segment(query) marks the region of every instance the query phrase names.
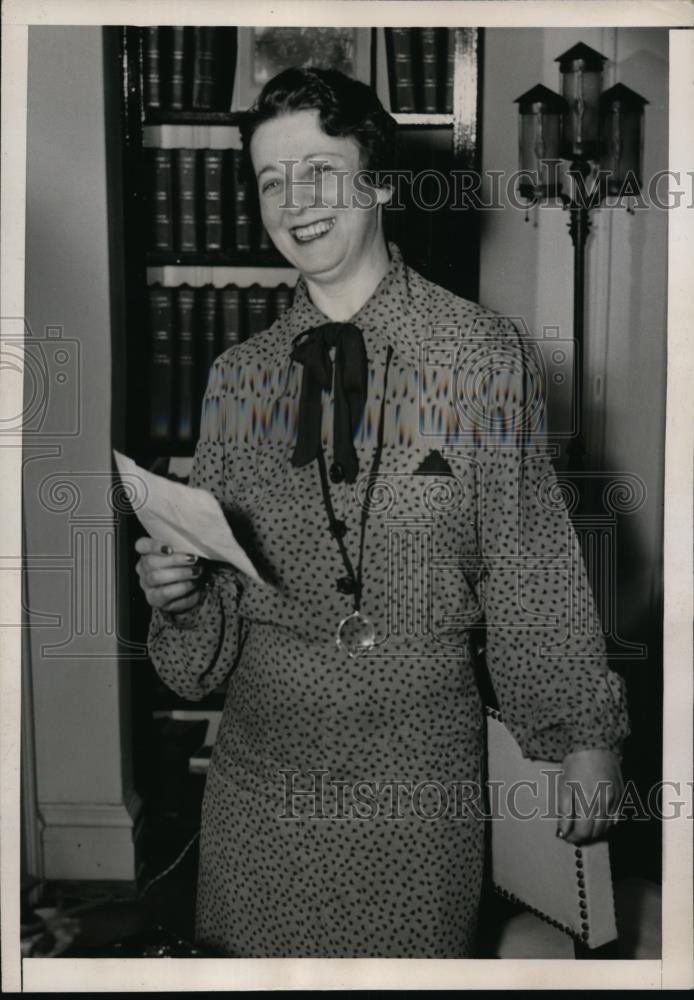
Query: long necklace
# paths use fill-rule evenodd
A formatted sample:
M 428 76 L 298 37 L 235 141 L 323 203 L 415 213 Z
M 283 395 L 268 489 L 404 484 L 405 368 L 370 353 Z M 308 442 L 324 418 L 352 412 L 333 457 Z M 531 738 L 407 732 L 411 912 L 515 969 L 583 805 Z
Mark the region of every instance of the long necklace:
M 324 454 L 321 445 L 317 456 L 323 500 L 331 533 L 336 540 L 346 574 L 337 580 L 338 592 L 353 595 L 353 611 L 339 622 L 336 634 L 336 645 L 354 658 L 375 645 L 375 625 L 361 610 L 363 587 L 363 565 L 365 536 L 369 510 L 371 484 L 378 472 L 383 447 L 385 406 L 388 375 L 393 349 L 389 344 L 385 364 L 383 390 L 377 435 L 377 441 L 371 468 L 368 475 L 361 515 L 358 563 L 355 570 L 344 542 L 347 528 L 345 522 L 337 518 L 332 503 Z

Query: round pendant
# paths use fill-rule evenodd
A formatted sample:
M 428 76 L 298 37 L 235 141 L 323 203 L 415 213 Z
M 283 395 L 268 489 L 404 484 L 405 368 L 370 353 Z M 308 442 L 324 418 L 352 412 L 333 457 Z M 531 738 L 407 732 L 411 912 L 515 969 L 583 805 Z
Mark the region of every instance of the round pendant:
M 359 611 L 355 611 L 341 621 L 337 629 L 336 640 L 337 647 L 345 651 L 353 658 L 373 647 L 375 643 L 375 628 L 371 620 Z

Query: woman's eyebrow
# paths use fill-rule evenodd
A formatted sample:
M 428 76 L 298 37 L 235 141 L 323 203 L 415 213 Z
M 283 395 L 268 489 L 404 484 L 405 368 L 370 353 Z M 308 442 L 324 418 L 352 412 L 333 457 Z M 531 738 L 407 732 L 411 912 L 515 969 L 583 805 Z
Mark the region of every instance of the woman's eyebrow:
M 264 172 L 275 170 L 274 171 L 280 172 L 280 164 L 287 162 L 305 162 L 316 156 L 329 156 L 344 161 L 344 157 L 338 152 L 331 150 L 325 150 L 308 153 L 303 156 L 301 161 L 292 161 L 288 159 L 287 161 L 282 161 L 278 164 L 265 164 L 256 174 L 258 180 Z
M 319 151 L 306 154 L 303 158 L 304 162 L 314 156 L 326 156 L 333 157 L 339 159 L 344 160 L 344 158 L 341 154 L 336 151 L 332 150 L 327 150 L 323 151 Z
M 275 165 L 271 164 L 267 164 L 260 169 L 257 175 L 257 178 L 260 178 L 261 175 L 267 171 L 274 170 L 278 171 L 280 169 Z

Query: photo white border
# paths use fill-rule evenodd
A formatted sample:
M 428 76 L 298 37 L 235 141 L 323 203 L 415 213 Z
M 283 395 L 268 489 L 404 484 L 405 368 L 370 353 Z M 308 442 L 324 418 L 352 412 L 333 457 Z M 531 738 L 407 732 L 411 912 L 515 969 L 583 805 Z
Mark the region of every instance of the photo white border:
M 274 989 L 403 988 L 685 988 L 694 986 L 694 934 L 692 892 L 692 823 L 685 817 L 664 823 L 663 952 L 662 961 L 575 961 L 567 970 L 566 961 L 248 959 L 191 960 L 19 959 L 19 859 L 20 629 L 0 630 L 1 857 L 2 985 L 4 991 L 80 992 Z M 290 24 L 419 25 L 433 22 L 486 27 L 645 26 L 692 28 L 694 9 L 686 0 L 650 3 L 643 0 L 535 2 L 501 0 L 385 4 L 379 0 L 323 0 L 297 4 L 286 0 L 198 0 L 194 3 L 171 0 L 6 0 L 2 10 L 2 314 L 9 317 L 24 315 L 24 255 L 28 25 L 130 24 Z M 664 563 L 665 585 L 664 773 L 692 782 L 692 428 L 694 424 L 691 275 L 694 271 L 692 214 L 683 203 L 669 215 L 668 351 Z M 685 173 L 692 162 L 694 106 L 691 68 L 694 64 L 694 31 L 670 32 L 669 168 Z M 21 448 L 0 449 L 1 550 L 4 556 L 21 553 Z M 0 598 L 14 615 L 20 612 L 19 575 L 0 574 Z M 17 390 L 16 377 L 4 383 L 0 369 L 0 392 Z

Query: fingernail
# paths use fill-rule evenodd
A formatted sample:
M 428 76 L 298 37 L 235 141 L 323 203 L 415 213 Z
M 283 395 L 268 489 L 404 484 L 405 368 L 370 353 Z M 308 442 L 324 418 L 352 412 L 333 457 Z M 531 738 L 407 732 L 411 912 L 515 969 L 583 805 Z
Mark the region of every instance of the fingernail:
M 186 556 L 186 560 L 191 563 L 192 563 L 196 562 L 198 557 L 195 555 L 191 554 L 187 554 Z
M 192 573 L 193 577 L 197 577 L 201 575 L 203 571 L 202 567 L 197 567 L 193 568 Z
M 172 546 L 168 545 L 163 545 L 161 548 L 161 552 L 166 555 L 170 555 L 174 552 Z

